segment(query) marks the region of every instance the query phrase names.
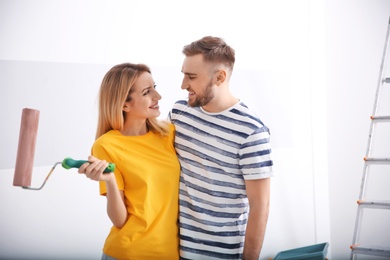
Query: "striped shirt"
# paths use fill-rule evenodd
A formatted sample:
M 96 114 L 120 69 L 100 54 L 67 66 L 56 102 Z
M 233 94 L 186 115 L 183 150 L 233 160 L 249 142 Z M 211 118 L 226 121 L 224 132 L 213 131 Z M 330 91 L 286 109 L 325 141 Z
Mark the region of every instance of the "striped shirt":
M 169 115 L 170 119 L 176 126 L 175 146 L 181 166 L 180 189 L 179 199 L 180 247 L 181 259 L 240 259 L 242 256 L 245 233 L 249 210 L 249 205 L 246 193 L 244 180 L 251 180 L 272 177 L 272 161 L 270 157 L 271 150 L 269 140 L 270 136 L 268 128 L 260 121 L 258 117 L 241 102 L 220 113 L 209 113 L 198 107 L 189 107 L 186 101 L 177 101 Z

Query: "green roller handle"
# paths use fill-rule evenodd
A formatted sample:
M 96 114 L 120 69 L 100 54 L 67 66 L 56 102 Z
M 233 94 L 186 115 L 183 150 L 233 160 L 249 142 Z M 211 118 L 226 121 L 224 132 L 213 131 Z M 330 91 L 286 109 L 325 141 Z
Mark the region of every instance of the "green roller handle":
M 62 166 L 66 169 L 74 168 L 78 168 L 83 164 L 89 161 L 85 160 L 75 160 L 71 158 L 67 157 L 69 158 L 65 158 L 62 162 Z M 113 163 L 109 163 L 109 164 L 106 169 L 105 169 L 103 173 L 107 173 L 114 172 L 115 168 L 115 164 Z

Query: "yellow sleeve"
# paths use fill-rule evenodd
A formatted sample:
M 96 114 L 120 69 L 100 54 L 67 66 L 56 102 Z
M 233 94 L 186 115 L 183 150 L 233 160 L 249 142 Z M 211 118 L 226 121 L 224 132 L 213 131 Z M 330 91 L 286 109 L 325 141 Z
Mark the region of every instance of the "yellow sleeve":
M 109 149 L 106 149 L 102 142 L 96 141 L 92 148 L 92 155 L 97 158 L 101 160 L 105 160 L 108 162 L 115 163 L 116 165 L 114 172 L 119 190 L 124 190 L 124 182 L 121 174 L 118 168 L 118 164 L 111 158 L 109 151 Z M 104 181 L 101 181 L 100 183 L 99 181 L 100 195 L 106 196 L 106 186 Z

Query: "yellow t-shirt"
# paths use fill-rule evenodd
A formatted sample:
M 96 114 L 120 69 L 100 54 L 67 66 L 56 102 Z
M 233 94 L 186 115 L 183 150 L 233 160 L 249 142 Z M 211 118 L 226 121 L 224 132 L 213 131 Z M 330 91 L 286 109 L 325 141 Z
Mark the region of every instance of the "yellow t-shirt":
M 104 253 L 117 259 L 179 259 L 178 218 L 178 200 L 180 167 L 173 144 L 175 126 L 171 125 L 170 135 L 164 137 L 150 131 L 146 134 L 141 136 L 123 136 L 118 130 L 111 130 L 96 140 L 92 149 L 92 154 L 100 159 L 115 163 L 115 174 L 119 190 L 123 190 L 128 214 L 128 219 L 125 225 L 120 229 L 113 226 L 107 238 L 103 249 Z M 106 192 L 105 182 L 100 182 L 100 192 L 103 196 Z

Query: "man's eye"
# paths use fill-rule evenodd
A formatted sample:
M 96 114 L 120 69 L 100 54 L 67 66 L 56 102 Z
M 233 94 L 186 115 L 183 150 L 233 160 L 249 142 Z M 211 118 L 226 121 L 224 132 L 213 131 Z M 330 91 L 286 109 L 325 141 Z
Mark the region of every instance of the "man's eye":
M 195 77 L 193 76 L 189 76 L 190 81 L 191 80 L 195 79 Z

